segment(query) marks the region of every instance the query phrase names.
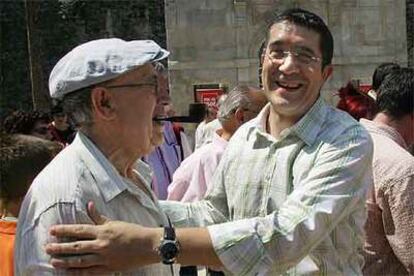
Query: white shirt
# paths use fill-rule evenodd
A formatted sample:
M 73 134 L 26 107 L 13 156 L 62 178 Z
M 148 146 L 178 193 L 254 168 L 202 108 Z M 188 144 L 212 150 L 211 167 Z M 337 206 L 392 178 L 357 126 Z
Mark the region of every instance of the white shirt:
M 90 200 L 96 204 L 97 210 L 110 219 L 125 221 L 151 227 L 157 227 L 161 225 L 167 225 L 166 216 L 160 209 L 156 199 L 152 193 L 150 197 L 131 181 L 121 176 L 113 166 L 92 142 L 83 133 L 78 133 L 73 143 L 63 150 L 35 179 L 22 204 L 16 237 L 15 250 L 15 275 L 65 275 L 64 271 L 55 269 L 49 264 L 50 256 L 45 253 L 44 245 L 50 242 L 56 242 L 56 239 L 48 234 L 49 228 L 54 224 L 92 223 L 86 212 L 86 205 Z M 170 267 L 162 264 L 156 264 L 132 271 L 127 271 L 127 275 L 171 275 Z M 141 161 L 137 161 L 135 172 L 148 191 L 151 178 L 151 170 Z
M 209 187 L 215 171 L 220 161 L 224 151 L 228 143 L 228 141 L 221 137 L 219 134 L 215 133 L 212 142 L 203 146 L 198 149 L 191 155 L 183 161 L 174 173 L 172 182 L 168 187 L 168 195 L 167 200 L 172 200 L 186 202 L 191 202 L 203 199 L 205 194 Z
M 221 128 L 221 124 L 218 119 L 214 119 L 214 120 L 208 123 L 205 123 L 205 121 L 201 122 L 197 128 L 196 130 L 195 137 L 195 150 L 203 145 L 204 145 L 212 142 L 214 135 L 215 131 Z

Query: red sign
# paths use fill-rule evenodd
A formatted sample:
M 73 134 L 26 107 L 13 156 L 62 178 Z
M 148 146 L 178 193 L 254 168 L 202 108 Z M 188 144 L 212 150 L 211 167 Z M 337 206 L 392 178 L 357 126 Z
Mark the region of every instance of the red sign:
M 222 94 L 223 94 L 223 89 L 219 88 L 214 88 L 212 89 L 196 89 L 196 101 L 199 102 L 203 103 L 210 107 L 212 107 L 217 110 L 218 109 L 217 104 L 218 97 Z

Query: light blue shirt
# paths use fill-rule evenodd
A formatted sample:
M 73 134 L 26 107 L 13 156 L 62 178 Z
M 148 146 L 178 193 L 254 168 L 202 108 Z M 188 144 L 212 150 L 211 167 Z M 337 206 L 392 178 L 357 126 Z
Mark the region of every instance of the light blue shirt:
M 111 219 L 129 222 L 151 227 L 157 227 L 161 225 L 167 225 L 166 216 L 160 209 L 156 199 L 150 191 L 151 172 L 148 166 L 141 161 L 137 161 L 135 172 L 140 180 L 151 194 L 150 197 L 130 180 L 121 176 L 113 166 L 97 147 L 86 136 L 79 132 L 73 143 L 56 156 L 52 161 L 35 179 L 23 202 L 20 213 L 15 246 L 15 275 L 63 275 L 64 271 L 54 269 L 49 263 L 50 257 L 45 253 L 44 244 L 57 241 L 47 233 L 50 227 L 55 224 L 92 223 L 86 213 L 86 205 L 89 201 L 93 201 L 100 212 L 105 216 Z M 162 264 L 157 264 L 132 271 L 128 271 L 128 275 L 171 275 L 170 267 Z

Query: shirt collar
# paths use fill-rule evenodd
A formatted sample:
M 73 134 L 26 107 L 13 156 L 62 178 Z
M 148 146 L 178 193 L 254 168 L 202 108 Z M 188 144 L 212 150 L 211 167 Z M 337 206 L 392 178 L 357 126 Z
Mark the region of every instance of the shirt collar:
M 219 128 L 221 129 L 216 130 L 213 135 L 212 142 L 215 146 L 223 149 L 227 146 L 228 142 L 228 141 L 221 137 L 221 135 L 223 131 L 223 129 Z
M 97 186 L 101 193 L 105 201 L 108 202 L 122 192 L 127 189 L 126 185 L 123 181 L 122 177 L 115 168 L 104 155 L 88 137 L 81 132 L 79 130 L 75 139 L 72 144 L 80 155 L 82 160 L 84 161 L 87 167 L 90 171 L 98 184 Z
M 328 107 L 325 101 L 320 96 L 312 107 L 308 111 L 298 122 L 291 127 L 286 129 L 282 131 L 281 136 L 281 140 L 290 135 L 295 135 L 309 146 L 313 144 L 318 136 L 318 135 L 322 129 L 322 126 L 328 111 Z M 261 111 L 255 119 L 253 119 L 250 125 L 250 129 L 248 139 L 254 131 L 253 132 L 253 128 L 257 130 L 257 135 L 264 136 L 268 139 L 275 140 L 266 130 L 266 126 L 270 111 L 271 106 L 269 102 Z
M 371 133 L 379 134 L 387 137 L 392 140 L 405 149 L 408 149 L 408 147 L 402 136 L 400 134 L 396 129 L 390 126 L 377 122 L 372 121 L 365 119 L 361 119 L 360 122 L 367 130 Z

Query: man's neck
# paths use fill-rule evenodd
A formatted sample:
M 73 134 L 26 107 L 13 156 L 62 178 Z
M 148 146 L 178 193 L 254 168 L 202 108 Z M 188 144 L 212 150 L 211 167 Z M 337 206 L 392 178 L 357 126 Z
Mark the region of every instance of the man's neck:
M 128 177 L 130 170 L 140 156 L 135 155 L 134 152 L 125 150 L 124 146 L 120 145 L 119 140 L 116 141 L 113 139 L 114 135 L 106 135 L 111 133 L 105 131 L 99 133 L 99 136 L 96 130 L 91 130 L 84 134 L 97 146 L 97 147 L 122 176 Z
M 222 128 L 216 131 L 222 139 L 227 140 L 225 141 L 229 141 L 233 134 L 233 132 L 231 132 L 225 129 L 226 128 Z
M 3 206 L 2 210 L 0 210 L 0 217 L 3 218 L 9 217 L 16 218 L 18 217 L 19 209 L 20 211 L 21 200 L 17 201 L 19 202 L 9 202 Z
M 413 134 L 411 132 L 413 131 L 413 127 L 411 126 L 412 122 L 408 114 L 400 119 L 395 119 L 385 113 L 380 112 L 374 117 L 373 122 L 374 122 L 385 125 L 394 129 L 399 133 L 404 140 L 407 145 L 409 145 L 413 143 L 412 138 Z
M 274 110 L 271 105 L 269 115 L 266 121 L 266 131 L 271 135 L 277 139 L 279 138 L 282 131 L 294 125 L 300 118 L 295 117 L 285 116 L 274 111 Z

